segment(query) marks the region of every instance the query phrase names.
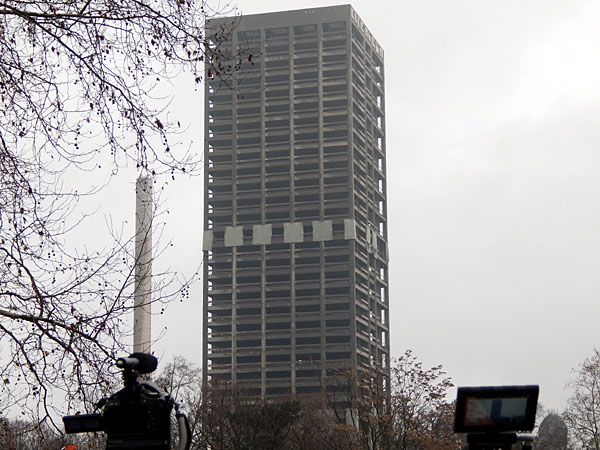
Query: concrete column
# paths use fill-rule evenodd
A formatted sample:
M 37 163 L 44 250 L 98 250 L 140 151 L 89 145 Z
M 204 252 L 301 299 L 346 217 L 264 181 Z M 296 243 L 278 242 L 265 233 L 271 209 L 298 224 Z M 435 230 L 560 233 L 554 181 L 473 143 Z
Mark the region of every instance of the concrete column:
M 152 187 L 152 178 L 148 176 L 140 176 L 136 183 L 136 220 L 135 253 L 134 319 L 133 336 L 133 352 L 139 352 L 150 353 L 151 341 L 151 296 L 152 288 L 151 284 L 152 264 L 152 220 L 153 210 Z

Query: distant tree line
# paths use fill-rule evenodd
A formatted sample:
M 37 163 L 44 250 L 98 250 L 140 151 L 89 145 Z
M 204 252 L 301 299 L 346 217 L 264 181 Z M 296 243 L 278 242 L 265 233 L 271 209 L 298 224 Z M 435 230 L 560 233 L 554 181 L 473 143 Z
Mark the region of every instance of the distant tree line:
M 447 395 L 452 383 L 439 365 L 426 370 L 411 352 L 407 352 L 396 361 L 391 369 L 391 388 L 382 380 L 367 373 L 358 374 L 341 370 L 323 382 L 328 388 L 317 394 L 266 402 L 257 401 L 255 397 L 229 382 L 217 381 L 202 389 L 200 369 L 182 358 L 178 358 L 164 367 L 156 381 L 165 391 L 170 393 L 187 413 L 192 431 L 192 449 L 235 450 L 317 449 L 330 450 L 383 450 L 390 449 L 413 450 L 445 450 L 460 449 L 461 443 L 452 430 L 454 408 Z M 0 436 L 0 449 L 56 450 L 73 443 L 79 449 L 104 449 L 103 433 L 60 436 L 51 426 L 22 421 L 3 421 Z M 175 423 L 173 449 L 177 447 Z
M 228 383 L 218 382 L 211 384 L 200 403 L 190 408 L 194 433 L 194 448 L 211 448 L 216 450 L 297 449 L 351 450 L 355 449 L 448 450 L 461 448 L 461 442 L 453 432 L 454 407 L 447 399 L 448 389 L 453 385 L 440 366 L 425 369 L 412 352 L 408 351 L 395 362 L 391 370 L 391 391 L 386 391 L 386 383 L 369 373 L 356 373 L 341 371 L 325 380 L 326 387 L 321 394 L 300 396 L 292 399 L 257 404 L 255 399 Z M 178 369 L 184 373 L 173 379 L 185 379 L 190 367 L 181 364 Z
M 371 374 L 340 371 L 324 380 L 322 393 L 262 402 L 230 382 L 214 381 L 203 389 L 200 371 L 195 365 L 180 357 L 165 366 L 155 381 L 175 398 L 188 415 L 192 432 L 192 449 L 237 450 L 319 449 L 324 450 L 457 450 L 464 447 L 464 436 L 456 435 L 453 430 L 455 403 L 448 400 L 449 389 L 454 385 L 440 365 L 426 369 L 409 349 L 393 363 L 389 385 Z M 563 412 L 545 411 L 541 405 L 538 410 L 538 423 L 533 444 L 533 450 L 600 450 L 600 352 L 595 349 L 593 355 L 584 361 L 574 373 L 574 378 L 570 383 L 574 392 Z M 0 419 L 0 449 L 54 450 L 73 443 L 79 449 L 104 449 L 104 438 L 101 433 L 61 436 L 50 423 L 35 423 L 25 420 Z M 176 432 L 172 448 L 177 448 Z
M 184 359 L 177 359 L 166 367 L 157 381 L 165 390 L 172 393 L 184 406 L 188 413 L 193 433 L 193 449 L 210 448 L 216 450 L 298 449 L 349 450 L 359 449 L 448 450 L 461 448 L 461 442 L 453 432 L 454 405 L 446 399 L 452 384 L 440 365 L 426 369 L 411 352 L 407 351 L 392 365 L 390 384 L 370 373 L 337 372 L 325 380 L 322 393 L 268 402 L 257 402 L 255 398 L 229 382 L 215 381 L 202 392 L 199 371 Z

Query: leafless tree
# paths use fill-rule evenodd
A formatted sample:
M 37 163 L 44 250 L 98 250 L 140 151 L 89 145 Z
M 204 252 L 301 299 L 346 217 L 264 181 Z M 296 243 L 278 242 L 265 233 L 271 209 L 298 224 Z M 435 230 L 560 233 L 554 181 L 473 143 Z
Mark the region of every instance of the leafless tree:
M 104 448 L 104 437 L 99 433 L 91 433 L 63 436 L 57 435 L 52 425 L 50 425 L 45 421 L 40 423 L 28 421 L 4 419 L 0 421 L 0 448 L 8 450 L 55 450 L 66 446 L 70 444 L 82 449 L 99 449 Z
M 387 382 L 369 371 L 357 373 L 343 372 L 327 380 L 327 404 L 337 425 L 338 435 L 333 437 L 339 442 L 339 432 L 344 432 L 346 439 L 345 447 L 377 450 L 390 449 L 413 450 L 453 450 L 461 448 L 461 441 L 453 432 L 454 406 L 446 398 L 449 389 L 452 385 L 451 379 L 445 376 L 442 366 L 436 366 L 429 369 L 424 369 L 421 362 L 409 350 L 394 362 L 391 368 L 391 390 L 387 391 Z
M 131 306 L 134 259 L 131 237 L 114 230 L 114 242 L 106 244 L 91 239 L 85 249 L 68 244 L 74 229 L 81 225 L 81 215 L 75 214 L 80 196 L 95 194 L 98 189 L 79 181 L 73 185 L 65 179 L 106 170 L 105 179 L 110 180 L 127 164 L 149 174 L 192 172 L 197 161 L 184 145 L 171 145 L 170 139 L 181 124 L 167 113 L 168 98 L 160 98 L 176 75 L 184 72 L 198 83 L 203 79 L 205 61 L 209 64 L 211 76 L 226 78 L 242 63 L 226 41 L 231 29 L 222 27 L 204 35 L 203 24 L 215 12 L 202 0 L 35 0 L 0 1 L 0 332 L 2 407 L 39 414 L 38 420 L 54 420 L 52 405 L 85 401 L 90 387 L 109 384 L 113 377 L 106 372 L 117 352 L 123 352 L 124 339 L 130 328 L 124 318 Z M 155 295 L 157 302 L 188 293 L 185 281 Z M 158 290 L 168 282 L 168 277 L 155 280 Z
M 447 400 L 447 391 L 453 385 L 440 366 L 424 369 L 412 352 L 408 351 L 391 368 L 391 391 L 386 380 L 369 371 L 356 372 L 345 370 L 334 371 L 323 383 L 323 392 L 289 398 L 264 400 L 250 394 L 229 381 L 213 380 L 201 389 L 201 375 L 193 364 L 179 357 L 163 369 L 157 381 L 161 387 L 172 394 L 189 416 L 194 436 L 192 448 L 237 449 L 273 449 L 302 450 L 308 448 L 319 448 L 325 450 L 458 450 L 463 444 L 453 431 L 454 403 Z
M 600 351 L 594 349 L 593 355 L 585 360 L 575 373 L 575 378 L 571 381 L 570 385 L 573 389 L 574 393 L 567 403 L 567 407 L 563 415 L 563 418 L 568 428 L 570 434 L 577 448 L 593 449 L 597 450 L 600 449 Z
M 176 401 L 188 418 L 192 435 L 191 449 L 201 449 L 203 443 L 201 430 L 202 408 L 202 379 L 200 368 L 182 357 L 175 357 L 173 361 L 167 364 L 162 370 L 156 380 L 156 383 Z
M 411 350 L 407 350 L 395 363 L 391 368 L 392 388 L 392 411 L 394 418 L 395 435 L 398 442 L 398 448 L 403 450 L 416 449 L 429 449 L 433 448 L 444 449 L 460 448 L 452 428 L 448 423 L 452 423 L 452 414 L 453 408 L 448 406 L 447 395 L 448 391 L 453 385 L 451 379 L 445 376 L 442 365 L 435 366 L 424 370 L 422 363 L 413 355 Z
M 203 399 L 201 407 L 197 409 L 199 429 L 196 442 L 200 444 L 197 448 L 209 448 L 217 450 L 263 450 L 294 449 L 290 436 L 301 414 L 301 407 L 298 401 L 291 399 L 283 399 L 275 401 L 264 401 L 250 394 L 239 387 L 227 382 L 214 380 L 204 387 Z
M 560 415 L 553 413 L 549 413 L 543 419 L 539 427 L 535 441 L 535 450 L 566 450 L 568 445 L 568 429 Z

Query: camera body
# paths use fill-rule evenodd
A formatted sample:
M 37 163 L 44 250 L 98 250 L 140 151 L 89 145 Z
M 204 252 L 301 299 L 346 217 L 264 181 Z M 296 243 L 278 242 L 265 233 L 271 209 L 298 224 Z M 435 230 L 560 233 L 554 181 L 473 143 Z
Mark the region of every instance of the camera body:
M 149 373 L 156 368 L 155 358 L 150 355 L 134 353 L 127 358 L 120 358 L 117 362 L 117 366 L 123 369 L 124 388 L 109 397 L 98 402 L 97 407 L 102 409 L 102 413 L 68 416 L 63 417 L 66 434 L 83 432 L 104 431 L 107 436 L 106 450 L 132 450 L 136 449 L 157 450 L 169 450 L 171 442 L 170 421 L 170 416 L 175 403 L 171 397 L 163 392 L 156 384 L 145 380 L 138 380 L 138 374 L 143 373 Z
M 526 436 L 519 436 L 517 432 L 530 432 L 534 429 L 537 404 L 539 392 L 539 386 L 533 385 L 519 386 L 460 387 L 457 391 L 456 409 L 454 429 L 456 433 L 467 433 L 467 441 L 469 445 L 469 450 L 490 449 L 505 449 L 510 450 L 513 444 L 521 440 L 531 440 Z
M 170 415 L 173 408 L 173 402 L 169 396 L 165 394 L 153 383 L 146 381 L 140 381 L 135 384 L 132 389 L 125 388 L 110 397 L 104 406 L 102 416 L 102 424 L 107 435 L 107 444 L 106 449 L 132 449 L 169 450 L 171 441 L 170 428 Z

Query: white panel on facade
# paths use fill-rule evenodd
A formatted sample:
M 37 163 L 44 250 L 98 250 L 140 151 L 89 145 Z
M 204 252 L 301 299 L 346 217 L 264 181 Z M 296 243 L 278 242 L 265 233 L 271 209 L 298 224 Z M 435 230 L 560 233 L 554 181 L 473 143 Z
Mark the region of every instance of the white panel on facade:
M 266 225 L 253 225 L 253 236 L 252 241 L 253 245 L 267 245 L 271 244 L 272 240 L 272 227 L 271 223 Z
M 374 230 L 371 231 L 371 236 L 372 242 L 371 244 L 373 248 L 373 251 L 376 251 L 378 246 L 377 243 L 377 235 L 378 233 Z
M 284 223 L 284 243 L 295 243 L 304 241 L 304 232 L 303 225 L 300 221 L 295 223 Z
M 344 239 L 349 240 L 355 240 L 356 238 L 356 225 L 354 220 L 352 219 L 344 219 Z
M 333 240 L 333 235 L 332 222 L 330 219 L 325 221 L 313 221 L 313 241 L 324 241 Z
M 225 234 L 224 238 L 226 247 L 241 246 L 243 245 L 243 226 L 234 226 L 230 227 L 225 227 Z
M 203 234 L 203 244 L 202 248 L 204 251 L 208 251 L 212 250 L 214 237 L 213 232 L 209 230 L 205 230 Z

